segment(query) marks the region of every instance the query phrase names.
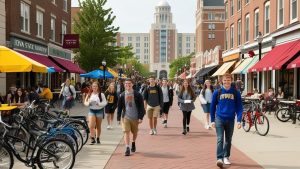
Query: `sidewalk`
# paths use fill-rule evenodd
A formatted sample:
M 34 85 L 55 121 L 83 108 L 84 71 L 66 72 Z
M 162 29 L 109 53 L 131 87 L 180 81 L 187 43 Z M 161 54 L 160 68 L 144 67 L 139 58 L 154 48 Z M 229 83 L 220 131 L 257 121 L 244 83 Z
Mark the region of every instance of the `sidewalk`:
M 154 136 L 149 135 L 148 119 L 147 119 L 146 115 L 143 122 L 140 126 L 139 135 L 136 142 L 137 152 L 128 157 L 124 156 L 125 146 L 122 139 L 120 144 L 110 159 L 105 167 L 107 169 L 145 169 L 149 168 L 153 169 L 157 169 L 161 168 L 166 169 L 184 168 L 193 169 L 205 168 L 209 169 L 218 168 L 216 165 L 216 136 L 214 130 L 205 130 L 199 120 L 192 116 L 190 127 L 191 132 L 185 136 L 181 134 L 182 130 L 182 114 L 177 105 L 176 104 L 176 99 L 170 111 L 170 118 L 168 122 L 168 128 L 163 128 L 159 118 L 158 131 L 158 135 Z M 256 169 L 261 168 L 257 163 L 252 160 L 243 153 L 234 147 L 232 147 L 232 155 L 231 160 L 233 164 L 229 167 L 232 169 L 239 168 L 247 169 L 245 168 L 251 168 Z M 192 113 L 200 113 L 195 111 Z

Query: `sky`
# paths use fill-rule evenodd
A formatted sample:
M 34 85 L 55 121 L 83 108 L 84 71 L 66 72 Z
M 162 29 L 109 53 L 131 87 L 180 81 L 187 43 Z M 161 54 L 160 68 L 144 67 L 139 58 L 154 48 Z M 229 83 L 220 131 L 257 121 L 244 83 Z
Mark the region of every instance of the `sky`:
M 105 7 L 109 8 L 110 7 L 112 8 L 113 12 L 116 17 L 114 25 L 120 27 L 120 32 L 127 33 L 147 33 L 150 31 L 151 25 L 154 21 L 154 17 L 155 7 L 161 0 L 107 0 Z M 196 0 L 167 0 L 171 7 L 171 11 L 173 15 L 173 21 L 176 25 L 177 31 L 179 33 L 195 33 L 196 21 L 195 17 L 196 7 Z M 78 7 L 78 0 L 72 0 L 72 7 Z

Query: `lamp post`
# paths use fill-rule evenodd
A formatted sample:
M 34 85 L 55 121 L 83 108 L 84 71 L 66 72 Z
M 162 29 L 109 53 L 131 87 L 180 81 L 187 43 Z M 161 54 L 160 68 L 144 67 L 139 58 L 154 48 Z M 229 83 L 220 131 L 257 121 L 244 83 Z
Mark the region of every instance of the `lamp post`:
M 259 49 L 259 62 L 261 59 L 261 51 L 262 45 L 263 37 L 261 32 L 259 32 L 257 38 L 258 45 Z M 261 87 L 262 85 L 262 76 L 261 78 L 262 74 L 263 73 L 258 72 L 259 80 L 259 92 L 262 93 L 261 89 L 263 88 Z
M 104 58 L 102 62 L 103 70 L 103 92 L 105 89 L 105 75 L 106 65 L 106 61 Z

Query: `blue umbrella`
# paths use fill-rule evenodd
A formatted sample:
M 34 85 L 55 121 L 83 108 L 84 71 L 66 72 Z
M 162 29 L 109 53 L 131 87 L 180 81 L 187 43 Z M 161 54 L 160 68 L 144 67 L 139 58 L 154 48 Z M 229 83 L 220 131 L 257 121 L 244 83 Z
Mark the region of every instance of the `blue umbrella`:
M 83 74 L 80 74 L 80 77 L 92 78 L 97 79 L 102 79 L 103 77 L 103 71 L 99 69 Z M 114 77 L 110 72 L 106 71 L 105 72 L 105 78 L 114 78 Z
M 47 69 L 48 73 L 52 73 L 56 72 L 54 68 L 55 67 L 48 67 Z

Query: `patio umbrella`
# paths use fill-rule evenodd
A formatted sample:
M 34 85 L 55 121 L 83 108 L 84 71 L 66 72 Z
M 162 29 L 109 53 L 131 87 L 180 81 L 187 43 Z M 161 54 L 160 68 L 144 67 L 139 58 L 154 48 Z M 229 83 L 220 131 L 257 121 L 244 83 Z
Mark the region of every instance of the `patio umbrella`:
M 0 72 L 34 72 L 47 73 L 48 71 L 48 67 L 35 61 L 15 51 L 3 46 L 0 46 Z
M 106 70 L 110 73 L 116 78 L 119 77 L 119 74 L 111 68 L 107 67 L 106 66 Z M 120 78 L 127 78 L 126 75 L 122 74 L 122 77 Z M 103 66 L 100 66 L 100 70 L 103 70 Z
M 99 69 L 83 74 L 80 74 L 80 77 L 84 77 L 96 79 L 102 79 L 103 77 L 103 71 Z M 114 78 L 114 77 L 110 72 L 106 71 L 105 72 L 105 78 Z

